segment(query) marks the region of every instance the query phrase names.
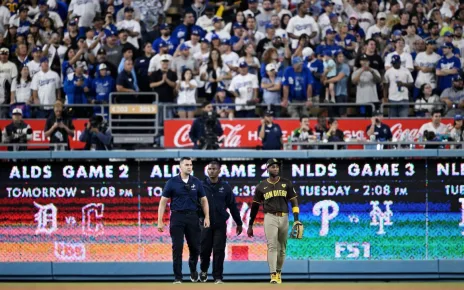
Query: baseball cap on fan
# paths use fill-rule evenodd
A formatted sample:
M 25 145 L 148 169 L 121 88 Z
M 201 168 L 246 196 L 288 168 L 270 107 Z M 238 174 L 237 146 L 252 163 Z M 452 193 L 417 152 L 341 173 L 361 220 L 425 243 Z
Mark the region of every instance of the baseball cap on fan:
M 269 159 L 266 163 L 266 168 L 268 168 L 274 164 L 275 164 L 279 165 L 280 163 L 277 159 L 273 158 L 271 159 Z
M 23 109 L 18 108 L 14 108 L 16 109 L 13 109 L 12 115 L 23 115 L 22 110 Z
M 391 58 L 391 63 L 393 64 L 397 63 L 401 63 L 401 59 L 399 55 L 393 55 Z

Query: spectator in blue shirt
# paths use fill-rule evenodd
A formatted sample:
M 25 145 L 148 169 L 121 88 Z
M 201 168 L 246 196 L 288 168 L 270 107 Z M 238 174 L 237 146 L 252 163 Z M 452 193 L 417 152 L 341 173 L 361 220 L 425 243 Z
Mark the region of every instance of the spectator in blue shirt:
M 197 267 L 200 251 L 200 242 L 201 236 L 200 219 L 199 212 L 201 215 L 200 206 L 204 215 L 203 226 L 208 229 L 210 225 L 209 208 L 208 201 L 201 181 L 197 178 L 191 175 L 193 170 L 192 158 L 182 157 L 180 163 L 180 174 L 168 180 L 163 190 L 162 196 L 158 208 L 158 231 L 163 233 L 164 229 L 163 219 L 168 200 L 171 199 L 170 208 L 171 210 L 169 230 L 172 241 L 172 246 L 173 268 L 175 277 L 174 284 L 181 284 L 183 275 L 182 272 L 182 259 L 184 240 L 184 236 L 187 241 L 189 252 L 189 258 L 190 278 L 192 282 L 198 281 L 199 276 L 197 271 Z
M 186 12 L 184 15 L 183 23 L 177 26 L 171 35 L 175 42 L 175 43 L 179 44 L 185 41 L 191 40 L 190 39 L 192 30 L 196 30 L 200 31 L 200 38 L 203 38 L 205 36 L 205 32 L 203 30 L 200 26 L 195 25 L 195 20 L 193 12 L 189 11 L 191 12 Z
M 444 43 L 453 43 L 453 39 L 454 35 L 451 31 L 448 31 L 444 33 L 443 37 Z M 452 54 L 458 58 L 460 57 L 461 53 L 458 47 L 457 47 L 453 45 L 452 50 Z M 439 54 L 440 56 L 444 56 L 442 47 L 437 50 L 437 54 Z
M 91 89 L 93 97 L 91 101 L 92 104 L 108 104 L 110 95 L 111 92 L 115 91 L 115 80 L 108 74 L 108 70 L 107 65 L 103 63 L 97 66 L 97 74 L 96 78 L 92 80 L 91 85 Z M 100 107 L 95 107 L 94 110 L 97 113 L 101 113 Z M 104 110 L 105 115 L 109 114 L 108 113 L 108 106 Z
M 169 34 L 171 33 L 169 25 L 165 23 L 164 23 L 160 25 L 160 30 L 161 36 L 154 41 L 153 40 L 152 46 L 153 50 L 158 54 L 159 52 L 159 48 L 161 43 L 165 43 L 168 45 L 169 49 L 169 54 L 173 55 L 178 45 L 176 39 L 172 36 Z
M 304 67 L 307 67 L 311 72 L 313 77 L 312 94 L 312 102 L 319 103 L 321 93 L 323 93 L 321 79 L 321 77 L 324 71 L 324 68 L 322 58 L 322 54 L 318 59 L 318 56 L 311 47 L 304 48 L 302 53 L 304 58 Z
M 303 59 L 298 56 L 292 57 L 292 65 L 286 68 L 282 82 L 283 88 L 282 107 L 289 107 L 288 111 L 292 118 L 298 118 L 302 115 L 306 115 L 307 106 L 308 107 L 312 105 L 312 86 L 314 81 L 311 72 L 308 68 L 303 66 Z M 292 103 L 300 103 L 302 102 L 306 102 L 306 106 L 289 106 Z
M 91 87 L 91 83 L 87 75 L 84 75 L 84 73 L 87 69 L 85 62 L 78 61 L 76 64 L 75 72 L 69 74 L 65 77 L 64 84 L 63 88 L 67 98 L 68 104 L 88 104 L 87 95 L 90 91 L 89 88 Z
M 459 73 L 461 67 L 461 63 L 460 59 L 453 55 L 452 48 L 454 47 L 452 43 L 444 43 L 442 46 L 444 56 L 438 61 L 436 68 L 436 74 L 438 78 L 438 84 L 437 88 L 440 93 L 447 88 L 451 87 L 452 83 L 452 78 Z
M 283 134 L 280 126 L 273 122 L 273 116 L 274 112 L 269 110 L 265 112 L 264 118 L 261 120 L 261 124 L 258 128 L 258 135 L 262 142 L 262 150 L 278 150 L 282 149 L 283 141 L 283 137 L 282 139 Z
M 332 55 L 338 51 L 342 50 L 342 46 L 337 45 L 335 41 L 336 31 L 331 29 L 327 29 L 325 39 L 325 41 L 316 47 L 316 52 L 318 55 L 323 53 L 325 51 L 331 51 Z

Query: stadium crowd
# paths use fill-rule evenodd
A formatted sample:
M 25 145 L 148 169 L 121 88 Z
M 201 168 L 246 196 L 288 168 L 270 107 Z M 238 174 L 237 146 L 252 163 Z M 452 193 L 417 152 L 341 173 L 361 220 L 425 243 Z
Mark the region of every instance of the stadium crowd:
M 420 116 L 428 115 L 444 101 L 446 116 L 461 113 L 463 91 L 461 60 L 464 44 L 462 37 L 463 5 L 453 0 L 421 1 L 310 0 L 304 1 L 270 0 L 226 1 L 216 2 L 200 0 L 184 1 L 182 23 L 170 25 L 165 22 L 164 11 L 171 4 L 158 1 L 124 1 L 73 0 L 68 3 L 57 0 L 4 0 L 0 9 L 0 103 L 7 105 L 20 103 L 53 105 L 58 99 L 67 104 L 91 104 L 108 103 L 110 92 L 157 92 L 161 103 L 177 103 L 176 116 L 193 119 L 198 99 L 222 105 L 216 108 L 222 117 L 255 117 L 257 103 L 269 104 L 278 117 L 283 110 L 289 116 L 296 118 L 307 114 L 313 103 L 340 103 L 353 102 L 360 104 L 388 102 L 392 104 L 415 101 L 414 114 Z M 403 117 L 411 114 L 407 105 L 390 106 L 390 117 Z M 33 117 L 48 117 L 53 110 L 50 105 L 34 111 Z M 13 107 L 3 106 L 0 118 L 11 114 Z M 335 115 L 347 116 L 346 108 L 334 107 Z M 362 105 L 356 113 L 360 116 L 373 114 Z M 154 100 L 146 97 L 136 101 L 149 102 Z
M 167 24 L 165 12 L 171 5 L 170 1 L 146 0 L 72 0 L 68 3 L 58 0 L 3 0 L 0 11 L 0 119 L 11 118 L 15 109 L 20 108 L 22 117 L 56 118 L 54 111 L 57 102 L 67 106 L 77 104 L 107 104 L 112 92 L 126 93 L 125 98 L 118 98 L 113 102 L 153 103 L 155 96 L 137 95 L 137 92 L 156 92 L 160 103 L 177 103 L 178 107 L 167 111 L 168 117 L 193 118 L 198 109 L 195 105 L 204 101 L 216 104 L 215 109 L 222 118 L 257 117 L 265 112 L 256 108 L 263 104 L 270 106 L 274 116 L 299 118 L 319 113 L 317 104 L 326 103 L 332 116 L 354 115 L 345 107 L 329 106 L 338 103 L 356 103 L 355 116 L 374 116 L 370 104 L 390 103 L 389 117 L 430 116 L 439 108 L 444 116 L 462 115 L 464 92 L 462 72 L 464 1 L 446 0 L 429 1 L 393 0 L 370 1 L 362 0 L 263 0 L 225 1 L 184 0 L 181 22 Z M 416 102 L 412 110 L 403 102 Z M 30 108 L 31 104 L 44 106 Z

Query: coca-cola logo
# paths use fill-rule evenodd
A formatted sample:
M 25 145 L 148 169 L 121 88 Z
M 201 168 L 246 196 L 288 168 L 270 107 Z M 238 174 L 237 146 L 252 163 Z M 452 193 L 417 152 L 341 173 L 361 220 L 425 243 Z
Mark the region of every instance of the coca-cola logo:
M 419 137 L 419 129 L 415 128 L 409 129 L 404 129 L 403 131 L 402 125 L 401 123 L 397 123 L 391 126 L 392 137 L 392 140 L 400 141 L 403 140 L 417 140 Z
M 246 126 L 242 125 L 222 124 L 222 128 L 224 132 L 223 136 L 221 136 L 219 140 L 222 141 L 220 145 L 222 147 L 231 148 L 236 147 L 240 147 L 242 137 L 241 132 Z M 191 124 L 185 124 L 177 130 L 174 136 L 174 146 L 179 148 L 188 147 L 194 146 L 190 139 L 189 134 L 191 128 Z

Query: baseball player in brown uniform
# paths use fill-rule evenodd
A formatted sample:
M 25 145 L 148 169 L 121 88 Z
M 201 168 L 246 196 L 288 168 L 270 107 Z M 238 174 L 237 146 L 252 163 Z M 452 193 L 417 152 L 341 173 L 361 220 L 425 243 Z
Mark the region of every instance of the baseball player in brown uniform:
M 295 222 L 298 222 L 299 209 L 296 192 L 290 180 L 280 177 L 280 168 L 278 159 L 269 159 L 266 164 L 269 174 L 269 178 L 261 182 L 256 188 L 251 209 L 249 225 L 247 233 L 249 237 L 253 237 L 253 224 L 261 204 L 263 204 L 264 214 L 264 227 L 268 250 L 267 253 L 267 260 L 269 265 L 271 276 L 270 284 L 278 284 L 282 283 L 281 272 L 285 257 L 289 226 L 288 217 L 289 211 L 288 202 L 292 202 L 292 210 Z

